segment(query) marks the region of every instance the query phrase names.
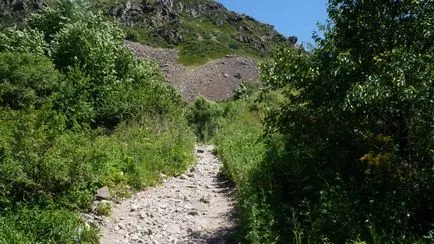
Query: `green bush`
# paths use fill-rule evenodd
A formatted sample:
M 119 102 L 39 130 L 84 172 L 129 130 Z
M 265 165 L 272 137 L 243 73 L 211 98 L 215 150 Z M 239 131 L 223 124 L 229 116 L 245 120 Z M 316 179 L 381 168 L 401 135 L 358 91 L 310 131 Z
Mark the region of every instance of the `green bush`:
M 196 135 L 199 141 L 206 142 L 212 139 L 217 132 L 220 126 L 222 116 L 224 115 L 224 110 L 222 106 L 214 102 L 209 101 L 202 97 L 198 97 L 195 102 L 191 108 L 189 113 L 188 120 L 190 124 L 194 129 Z
M 135 118 L 138 114 L 151 111 L 156 114 L 172 116 L 180 111 L 181 98 L 174 89 L 165 84 L 164 79 L 159 70 L 158 65 L 153 62 L 137 60 L 123 43 L 123 32 L 115 25 L 107 21 L 100 15 L 89 14 L 86 18 L 66 25 L 55 35 L 52 49 L 54 62 L 59 69 L 68 73 L 72 69 L 79 69 L 86 78 L 80 78 L 84 82 L 79 87 L 68 84 L 63 86 L 72 97 L 79 94 L 87 99 L 85 109 L 95 114 L 94 120 L 96 124 L 111 128 L 115 126 L 121 121 Z M 66 105 L 60 105 L 65 109 L 69 109 Z M 74 72 L 74 77 L 78 74 Z M 62 92 L 59 96 L 64 96 Z M 85 116 L 81 115 L 81 120 Z
M 284 88 L 285 102 L 269 113 L 266 125 L 270 137 L 282 137 L 283 144 L 277 152 L 271 150 L 264 162 L 271 166 L 271 184 L 264 186 L 266 192 L 273 191 L 265 200 L 274 209 L 275 233 L 282 243 L 297 240 L 301 242 L 322 242 L 327 241 L 341 243 L 359 239 L 369 242 L 378 243 L 390 242 L 407 243 L 420 239 L 431 229 L 434 221 L 433 155 L 432 151 L 434 130 L 433 124 L 433 54 L 432 35 L 428 27 L 431 20 L 428 16 L 433 12 L 433 5 L 427 2 L 341 1 L 329 1 L 329 14 L 332 24 L 324 28 L 325 39 L 317 38 L 317 47 L 309 53 L 295 50 L 280 50 L 271 61 L 263 66 L 262 78 L 270 89 Z M 299 234 L 292 236 L 288 235 L 288 225 L 292 232 Z M 275 147 L 276 143 L 270 140 L 269 147 Z
M 237 101 L 226 104 L 228 112 L 221 123 L 221 130 L 216 134 L 215 139 L 219 156 L 223 159 L 225 175 L 234 181 L 238 185 L 244 188 L 249 181 L 247 178 L 250 174 L 250 171 L 262 160 L 265 149 L 265 144 L 261 141 L 262 131 L 262 126 L 260 116 L 255 112 L 250 110 L 249 105 L 250 101 Z
M 52 45 L 52 54 L 54 62 L 59 69 L 66 70 L 71 67 L 76 67 L 85 68 L 84 73 L 95 79 L 94 81 L 98 86 L 106 82 L 115 82 L 116 78 L 123 75 L 120 71 L 126 66 L 122 61 L 126 59 L 131 59 L 132 54 L 129 53 L 123 45 L 123 33 L 115 24 L 105 20 L 101 14 L 89 14 L 85 18 L 70 22 L 64 25 L 59 31 L 55 33 Z
M 90 77 L 85 75 L 80 69 L 76 68 L 70 70 L 58 80 L 58 90 L 53 97 L 53 109 L 64 114 L 68 120 L 67 124 L 70 128 L 88 124 L 93 124 L 97 115 L 97 108 L 93 102 L 92 81 Z
M 1 130 L 4 140 L 1 144 L 1 161 L 0 170 L 2 190 L 0 202 L 12 206 L 24 202 L 46 205 L 51 203 L 73 188 L 88 188 L 93 179 L 94 175 L 98 174 L 96 167 L 92 170 L 92 165 L 88 163 L 92 155 L 82 155 L 79 147 L 88 147 L 91 139 L 84 133 L 74 133 L 66 131 L 65 116 L 44 108 L 43 110 L 29 110 L 11 111 L 3 108 L 0 112 L 2 116 Z M 91 192 L 82 191 L 88 195 L 87 204 L 91 197 Z M 79 198 L 73 201 L 79 202 Z
M 59 72 L 54 67 L 51 61 L 47 58 L 43 56 L 26 53 L 4 53 L 0 52 L 0 106 L 15 109 L 23 109 L 33 107 L 41 107 L 43 104 L 48 103 L 52 100 L 53 93 L 58 90 L 58 80 L 60 76 Z
M 134 119 L 142 113 L 150 113 L 158 116 L 179 117 L 183 115 L 182 102 L 181 96 L 171 87 L 165 82 L 157 64 L 151 61 L 140 61 L 136 60 L 128 71 L 130 74 L 121 81 L 114 84 L 110 85 L 111 90 L 99 89 L 103 91 L 96 100 L 96 106 L 99 108 L 97 121 L 111 122 L 115 124 L 123 120 Z
M 228 104 L 228 113 L 222 121 L 221 129 L 216 136 L 215 140 L 217 147 L 217 155 L 223 160 L 224 166 L 222 170 L 223 174 L 233 181 L 237 185 L 238 191 L 237 195 L 238 207 L 240 210 L 240 227 L 244 236 L 240 237 L 241 240 L 246 240 L 251 243 L 267 243 L 268 239 L 267 231 L 271 233 L 269 220 L 266 216 L 271 216 L 269 207 L 265 203 L 261 201 L 260 195 L 263 194 L 258 189 L 256 180 L 267 181 L 267 178 L 255 179 L 252 178 L 253 172 L 264 169 L 259 169 L 261 163 L 266 151 L 266 144 L 261 140 L 262 134 L 262 126 L 260 116 L 257 111 L 253 111 L 249 108 L 252 102 L 251 100 L 240 100 Z
M 28 22 L 28 26 L 33 29 L 37 30 L 43 33 L 45 39 L 49 44 L 53 39 L 54 37 L 66 24 L 77 21 L 81 19 L 86 19 L 90 13 L 89 10 L 90 5 L 88 1 L 82 0 L 56 0 L 55 3 L 49 3 L 46 5 L 50 6 L 43 9 L 38 13 L 34 13 L 31 17 Z M 51 8 L 55 5 L 55 9 Z
M 217 146 L 217 154 L 223 161 L 224 165 L 222 172 L 238 186 L 237 199 L 240 217 L 241 235 L 238 239 L 251 243 L 273 243 L 279 240 L 276 234 L 275 225 L 276 219 L 273 212 L 275 206 L 271 201 L 271 195 L 273 191 L 268 189 L 273 183 L 271 161 L 264 160 L 273 148 L 269 148 L 267 142 L 263 136 L 263 125 L 265 112 L 278 105 L 282 98 L 280 92 L 273 92 L 268 94 L 260 94 L 254 93 L 248 98 L 227 103 L 225 108 L 227 112 L 222 120 L 219 133 L 215 135 L 215 142 Z M 280 138 L 274 138 L 273 143 L 277 149 L 281 145 Z
M 67 211 L 59 210 L 50 210 L 24 209 L 16 213 L 3 215 L 0 218 L 0 242 L 5 243 L 91 243 L 98 243 L 98 233 L 96 228 L 84 223 L 77 215 Z
M 251 99 L 238 100 L 235 107 L 235 116 L 223 119 L 220 132 L 216 137 L 217 149 L 224 162 L 224 172 L 239 186 L 238 200 L 242 224 L 242 239 L 256 243 L 431 243 L 434 218 L 434 153 L 434 121 L 433 56 L 432 33 L 429 29 L 433 7 L 430 1 L 400 1 L 396 2 L 372 1 L 351 1 L 331 0 L 329 4 L 330 25 L 323 27 L 325 39 L 317 38 L 317 47 L 308 52 L 300 49 L 279 49 L 272 58 L 262 65 L 261 77 L 264 82 L 264 91 L 254 103 Z M 265 121 L 252 115 L 262 115 L 255 111 L 266 111 Z M 265 136 L 260 132 L 262 121 Z
M 214 59 L 223 57 L 231 52 L 229 48 L 213 40 L 206 40 L 200 41 L 193 39 L 182 44 L 179 52 L 180 56 L 177 62 L 187 65 L 197 65 L 206 63 L 210 59 Z
M 45 43 L 43 33 L 37 30 L 31 29 L 19 30 L 16 28 L 9 27 L 11 28 L 6 28 L 0 32 L 0 52 L 7 52 L 5 51 L 14 52 L 26 52 L 44 55 L 47 50 L 47 44 Z
M 142 121 L 121 124 L 110 137 L 99 137 L 95 142 L 94 147 L 102 151 L 106 148 L 105 160 L 107 164 L 109 174 L 103 175 L 102 182 L 107 185 L 115 187 L 115 184 L 121 184 L 133 186 L 136 190 L 147 186 L 157 184 L 160 180 L 159 173 L 163 173 L 169 175 L 177 175 L 187 168 L 189 164 L 193 162 L 193 158 L 194 138 L 186 123 L 178 120 L 151 118 L 143 117 Z
M 109 203 L 105 202 L 101 202 L 97 204 L 95 211 L 96 214 L 100 216 L 110 216 L 112 212 L 112 205 Z

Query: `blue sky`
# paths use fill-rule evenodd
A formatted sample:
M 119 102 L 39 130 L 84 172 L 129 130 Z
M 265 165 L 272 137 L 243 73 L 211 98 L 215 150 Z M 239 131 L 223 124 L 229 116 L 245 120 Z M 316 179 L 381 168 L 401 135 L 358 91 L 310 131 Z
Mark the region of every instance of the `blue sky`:
M 294 35 L 298 37 L 298 43 L 307 42 L 313 43 L 312 36 L 313 31 L 319 31 L 316 24 L 319 22 L 324 24 L 327 17 L 326 6 L 327 0 L 217 0 L 231 10 L 249 15 L 262 22 L 274 25 L 275 29 L 286 36 Z

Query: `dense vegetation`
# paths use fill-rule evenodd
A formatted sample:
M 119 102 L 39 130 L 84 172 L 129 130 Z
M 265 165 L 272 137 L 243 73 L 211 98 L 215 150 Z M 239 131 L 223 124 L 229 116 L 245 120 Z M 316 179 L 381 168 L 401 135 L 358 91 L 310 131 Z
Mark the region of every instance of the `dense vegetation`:
M 199 141 L 216 143 L 218 155 L 224 160 L 224 172 L 238 187 L 238 199 L 241 221 L 241 240 L 253 243 L 432 243 L 434 239 L 434 40 L 432 28 L 434 24 L 434 4 L 433 0 L 371 1 L 329 0 L 329 23 L 322 27 L 324 38 L 316 37 L 316 47 L 311 50 L 281 48 L 261 68 L 262 90 L 252 93 L 249 87 L 241 87 L 237 92 L 235 101 L 215 104 L 200 97 L 186 114 L 185 105 L 173 89 L 165 85 L 156 65 L 151 62 L 138 60 L 124 47 L 122 30 L 100 14 L 89 12 L 75 1 L 64 0 L 56 9 L 48 8 L 31 18 L 26 28 L 5 28 L 0 33 L 0 242 L 16 243 L 31 242 L 97 242 L 97 230 L 80 219 L 76 212 L 89 210 L 96 189 L 107 184 L 115 196 L 128 195 L 128 188 L 139 189 L 158 182 L 160 172 L 171 175 L 181 172 L 192 159 L 193 137 L 187 124 L 192 125 Z M 188 64 L 200 56 L 213 57 L 214 47 L 206 41 L 215 38 L 203 29 L 212 29 L 209 22 L 192 23 L 190 32 L 201 35 L 181 44 Z M 141 38 L 145 41 L 158 42 L 152 35 L 128 29 L 129 38 Z M 224 41 L 218 41 L 225 44 L 219 55 L 236 46 Z M 99 212 L 110 212 L 102 207 Z
M 46 8 L 39 14 L 32 17 L 24 29 L 6 28 L 0 32 L 0 243 L 71 243 L 98 242 L 97 230 L 80 219 L 77 211 L 89 211 L 93 202 L 95 191 L 102 186 L 108 186 L 115 197 L 128 195 L 131 189 L 136 190 L 159 182 L 160 173 L 171 175 L 180 174 L 193 160 L 194 138 L 188 127 L 184 115 L 184 104 L 174 89 L 166 85 L 157 65 L 148 61 L 138 60 L 123 44 L 123 32 L 112 22 L 108 21 L 100 14 L 93 14 L 77 1 L 65 0 L 60 2 L 56 9 Z
M 325 38 L 316 37 L 316 47 L 309 51 L 282 48 L 271 59 L 262 65 L 263 92 L 257 99 L 249 98 L 225 105 L 237 110 L 227 114 L 215 139 L 219 154 L 225 162 L 225 172 L 239 187 L 238 199 L 241 212 L 243 239 L 253 243 L 432 243 L 434 239 L 434 70 L 433 1 L 356 1 L 330 0 L 328 9 L 330 21 L 323 29 Z M 269 91 L 278 94 L 271 101 Z

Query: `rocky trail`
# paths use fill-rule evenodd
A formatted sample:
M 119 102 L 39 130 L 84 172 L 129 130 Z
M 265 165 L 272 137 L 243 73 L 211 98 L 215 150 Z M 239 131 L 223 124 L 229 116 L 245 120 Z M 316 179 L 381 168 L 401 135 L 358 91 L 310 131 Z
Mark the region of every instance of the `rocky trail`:
M 233 187 L 220 176 L 221 161 L 214 155 L 212 146 L 197 146 L 197 165 L 180 176 L 175 178 L 167 178 L 162 185 L 135 194 L 132 198 L 114 206 L 112 215 L 103 221 L 101 225 L 101 243 L 162 243 L 232 243 L 236 225 L 233 192 Z

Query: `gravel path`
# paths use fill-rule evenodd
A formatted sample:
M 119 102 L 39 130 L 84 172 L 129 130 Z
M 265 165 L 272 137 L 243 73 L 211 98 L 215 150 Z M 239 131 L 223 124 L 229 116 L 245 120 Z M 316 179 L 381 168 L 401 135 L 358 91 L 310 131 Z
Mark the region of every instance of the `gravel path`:
M 213 155 L 213 146 L 197 146 L 197 166 L 176 178 L 168 178 L 161 186 L 137 193 L 134 197 L 114 207 L 112 216 L 101 227 L 102 238 L 100 243 L 162 243 L 232 243 L 236 224 L 235 219 L 234 200 L 232 196 L 233 188 L 224 181 L 219 173 L 222 163 Z

